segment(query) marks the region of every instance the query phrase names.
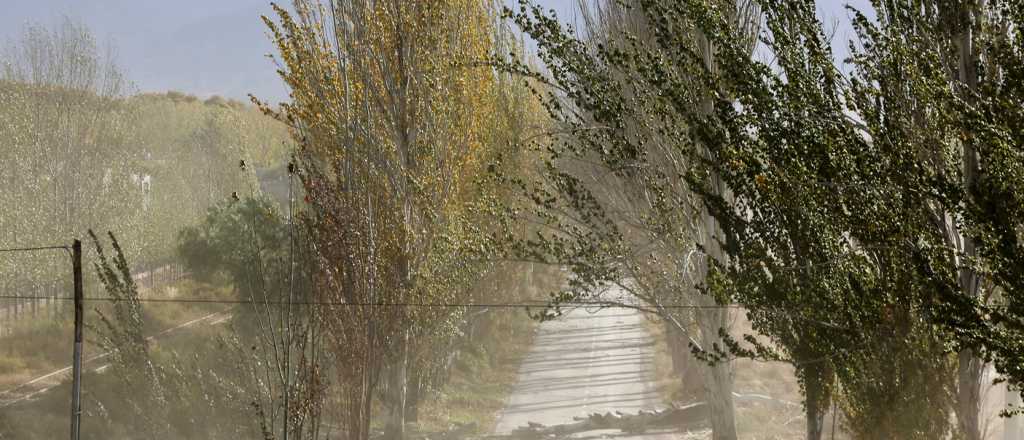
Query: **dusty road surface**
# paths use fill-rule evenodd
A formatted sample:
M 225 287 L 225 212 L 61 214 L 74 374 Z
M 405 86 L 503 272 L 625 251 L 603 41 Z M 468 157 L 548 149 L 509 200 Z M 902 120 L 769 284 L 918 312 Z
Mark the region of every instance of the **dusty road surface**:
M 573 416 L 620 411 L 635 414 L 640 410 L 663 409 L 661 396 L 653 383 L 653 341 L 645 328 L 641 312 L 629 309 L 605 309 L 597 311 L 579 308 L 571 311 L 559 319 L 541 324 L 533 346 L 520 367 L 518 380 L 504 410 L 499 414 L 495 434 L 507 434 L 529 422 L 553 425 L 573 422 Z M 667 439 L 687 437 L 669 433 L 651 433 L 629 437 Z M 588 433 L 577 437 L 623 437 L 618 431 Z

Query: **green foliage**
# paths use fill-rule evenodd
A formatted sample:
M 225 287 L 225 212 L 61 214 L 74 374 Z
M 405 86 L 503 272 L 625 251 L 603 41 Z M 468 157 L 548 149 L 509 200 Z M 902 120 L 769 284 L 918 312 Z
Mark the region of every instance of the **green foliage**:
M 286 224 L 268 199 L 260 197 L 247 197 L 240 200 L 231 200 L 219 203 L 209 209 L 205 218 L 200 224 L 183 228 L 178 234 L 178 253 L 190 272 L 200 280 L 210 281 L 218 273 L 227 274 L 237 287 L 243 288 L 262 275 L 263 266 L 281 259 L 281 253 L 286 251 L 288 238 Z
M 99 256 L 95 268 L 111 301 L 112 315 L 108 316 L 98 309 L 101 324 L 93 329 L 100 339 L 99 346 L 110 355 L 112 372 L 106 375 L 116 381 L 96 388 L 95 397 L 100 403 L 97 410 L 99 428 L 90 432 L 101 433 L 106 438 L 117 437 L 134 438 L 140 435 L 153 438 L 210 438 L 231 439 L 252 433 L 256 427 L 245 399 L 258 395 L 258 381 L 252 377 L 257 371 L 258 359 L 242 348 L 238 338 L 213 338 L 209 335 L 197 337 L 211 339 L 189 347 L 193 352 L 189 358 L 182 358 L 177 352 L 157 351 L 143 334 L 144 314 L 137 286 L 132 280 L 130 266 L 116 238 L 109 233 L 114 256 L 108 258 L 98 238 L 89 231 Z M 100 382 L 101 377 L 89 378 L 89 383 Z M 232 361 L 225 362 L 224 355 L 234 357 Z
M 111 353 L 117 365 L 124 370 L 118 372 L 121 377 L 126 373 L 147 368 L 148 358 L 148 342 L 143 333 L 143 313 L 137 286 L 132 277 L 131 270 L 120 245 L 113 233 L 108 233 L 111 242 L 111 246 L 115 253 L 112 261 L 107 257 L 100 240 L 90 229 L 89 234 L 95 247 L 98 261 L 94 263 L 95 270 L 112 303 L 113 312 L 111 317 L 106 316 L 103 312 L 96 309 L 103 327 L 97 331 L 101 339 L 99 346 L 104 350 Z
M 652 0 L 632 3 L 645 35 L 627 34 L 623 39 L 589 46 L 536 7 L 507 13 L 535 40 L 550 73 L 546 76 L 514 63 L 506 68 L 548 81 L 546 107 L 566 133 L 550 140 L 546 180 L 526 191 L 544 224 L 557 231 L 514 244 L 514 254 L 570 262 L 579 275 L 575 289 L 559 299 L 580 297 L 597 285 L 652 272 L 667 289 L 700 288 L 720 301 L 742 303 L 756 330 L 772 338 L 775 348 L 756 343 L 755 338 L 728 342 L 730 351 L 745 356 L 787 359 L 797 367 L 812 417 L 836 391 L 862 438 L 936 438 L 952 429 L 947 416 L 956 398 L 962 406 L 971 396 L 956 396 L 955 370 L 961 368 L 960 390 L 969 389 L 981 369 L 963 376 L 965 365 L 990 359 L 1012 383 L 1024 381 L 1019 361 L 1024 354 L 1020 233 L 1024 230 L 1020 108 L 1024 43 L 1020 2 L 995 2 L 972 6 L 939 2 L 874 2 L 878 22 L 854 14 L 863 49 L 854 48 L 853 73 L 841 74 L 811 2 L 761 1 L 766 32 L 759 35 L 768 58 L 751 58 L 748 29 L 735 25 L 735 2 L 676 2 Z M 706 243 L 686 234 L 692 218 L 706 211 L 722 232 Z M 710 261 L 710 275 L 693 282 L 678 274 L 692 273 L 691 254 Z M 631 200 L 641 202 L 610 204 L 605 188 L 593 185 L 597 175 Z M 637 205 L 643 214 L 626 223 L 619 212 L 636 212 Z M 665 252 L 661 249 L 687 249 L 687 241 L 695 252 Z M 954 351 L 961 359 L 959 368 L 950 363 Z M 646 244 L 638 260 L 636 242 Z M 590 170 L 573 162 L 595 164 Z

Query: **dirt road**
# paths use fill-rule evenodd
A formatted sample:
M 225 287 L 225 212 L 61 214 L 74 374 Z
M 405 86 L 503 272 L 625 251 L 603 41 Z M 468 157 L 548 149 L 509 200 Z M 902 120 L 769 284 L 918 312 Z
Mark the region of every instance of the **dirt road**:
M 505 434 L 530 422 L 551 425 L 573 422 L 573 416 L 583 416 L 596 412 L 602 413 L 619 411 L 634 414 L 641 410 L 662 409 L 661 397 L 652 382 L 654 349 L 651 337 L 645 329 L 641 312 L 629 309 L 586 310 L 581 308 L 573 310 L 559 319 L 543 323 L 539 328 L 534 345 L 521 365 L 517 383 L 505 409 L 499 415 L 495 434 Z M 640 436 L 644 438 L 673 438 L 670 434 Z

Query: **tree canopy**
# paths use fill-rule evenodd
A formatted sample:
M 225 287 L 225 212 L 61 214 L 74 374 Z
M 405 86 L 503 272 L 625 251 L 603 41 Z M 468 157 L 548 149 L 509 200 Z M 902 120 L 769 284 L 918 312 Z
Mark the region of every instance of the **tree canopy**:
M 546 108 L 561 130 L 545 146 L 550 158 L 546 178 L 523 192 L 551 229 L 512 246 L 521 254 L 571 263 L 578 274 L 576 288 L 555 299 L 577 299 L 603 284 L 642 280 L 644 272 L 681 283 L 661 285 L 678 290 L 697 289 L 723 306 L 742 306 L 756 331 L 772 339 L 769 345 L 752 335 L 741 338 L 726 335 L 723 347 L 692 345 L 710 361 L 725 362 L 733 355 L 786 360 L 796 366 L 806 398 L 809 437 L 820 438 L 820 418 L 832 397 L 838 398 L 853 430 L 863 438 L 936 438 L 953 430 L 978 439 L 981 378 L 985 362 L 992 362 L 1004 378 L 1020 386 L 1021 330 L 1019 267 L 1021 146 L 1018 107 L 1022 58 L 1021 5 L 1016 2 L 873 2 L 877 20 L 852 11 L 860 44 L 852 44 L 851 73 L 840 72 L 813 2 L 672 2 L 654 0 L 605 4 L 625 8 L 637 17 L 618 39 L 593 44 L 528 2 L 505 13 L 536 41 L 547 72 L 512 64 L 507 69 L 546 81 Z M 757 45 L 767 56 L 751 56 L 750 27 L 736 17 L 753 13 Z M 610 203 L 602 183 L 610 181 L 629 203 Z M 582 174 L 573 162 L 584 162 L 593 170 Z M 956 426 L 947 423 L 951 410 L 958 414 Z

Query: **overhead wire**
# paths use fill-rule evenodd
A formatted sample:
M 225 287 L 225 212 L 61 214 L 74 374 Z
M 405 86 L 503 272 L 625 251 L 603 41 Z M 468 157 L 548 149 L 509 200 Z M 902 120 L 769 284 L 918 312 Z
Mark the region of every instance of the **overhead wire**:
M 61 249 L 67 251 L 70 247 L 66 245 L 54 245 L 50 246 L 39 246 L 31 247 L 9 248 L 0 248 L 0 253 L 23 252 L 37 251 L 44 250 L 50 250 Z
M 544 302 L 496 303 L 426 303 L 404 302 L 353 302 L 331 301 L 255 301 L 240 299 L 189 298 L 137 298 L 132 300 L 145 303 L 188 303 L 211 304 L 253 304 L 275 306 L 297 305 L 302 306 L 353 307 L 367 307 L 371 306 L 392 307 L 458 308 L 481 308 L 485 307 L 508 308 L 563 306 L 570 307 L 621 307 L 634 308 L 638 306 L 619 302 L 607 301 L 575 301 L 555 303 Z M 742 308 L 740 304 L 703 305 L 691 304 L 670 304 L 663 307 L 670 309 L 701 309 Z M 61 301 L 72 301 L 72 297 L 46 297 L 22 295 L 0 295 L 0 299 L 49 299 Z M 96 302 L 122 302 L 131 300 L 127 298 L 84 297 L 83 301 Z

